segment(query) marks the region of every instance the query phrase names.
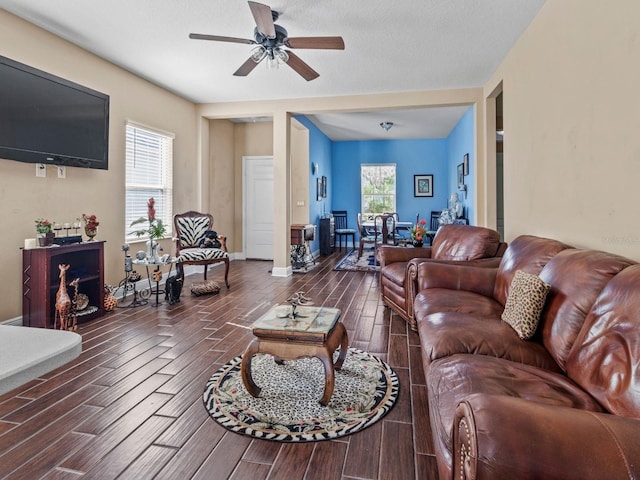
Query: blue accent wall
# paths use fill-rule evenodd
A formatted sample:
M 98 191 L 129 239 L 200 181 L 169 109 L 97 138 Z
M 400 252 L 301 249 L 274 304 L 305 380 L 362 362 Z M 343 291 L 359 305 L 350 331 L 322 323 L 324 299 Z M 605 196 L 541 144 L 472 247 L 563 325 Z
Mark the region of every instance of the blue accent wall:
M 309 218 L 311 224 L 315 224 L 317 229 L 319 228 L 320 218 L 331 211 L 332 187 L 332 164 L 331 159 L 332 141 L 309 120 L 304 115 L 299 115 L 294 117 L 309 130 L 309 198 L 307 203 L 309 206 Z M 323 176 L 327 176 L 327 197 L 320 201 L 317 200 L 317 191 L 316 186 L 317 178 Z M 311 244 L 311 250 L 315 251 L 319 250 L 319 230 L 317 230 L 315 239 Z M 312 174 L 312 164 L 317 163 L 319 168 L 317 173 Z
M 417 215 L 428 220 L 431 210 L 440 210 L 446 206 L 449 193 L 448 139 L 422 139 L 420 140 L 386 140 L 333 142 L 332 149 L 332 182 L 334 187 L 332 201 L 333 208 L 339 210 L 348 210 L 348 222 L 355 227 L 357 222 L 356 215 L 361 209 L 360 186 L 360 165 L 370 163 L 377 164 L 396 163 L 396 208 L 401 221 L 415 221 Z M 434 179 L 433 189 L 434 197 L 414 197 L 414 178 L 415 174 L 432 174 Z
M 476 172 L 475 163 L 475 126 L 474 122 L 475 112 L 475 107 L 471 106 L 453 129 L 448 138 L 449 190 L 450 194 L 454 191 L 458 193 L 459 199 L 464 205 L 467 218 L 470 224 L 477 224 L 475 217 L 476 213 L 473 203 L 473 199 L 475 195 L 475 190 L 474 185 Z M 457 166 L 462 163 L 465 154 L 469 154 L 469 175 L 464 178 L 467 189 L 466 199 L 463 191 L 458 190 L 457 179 Z

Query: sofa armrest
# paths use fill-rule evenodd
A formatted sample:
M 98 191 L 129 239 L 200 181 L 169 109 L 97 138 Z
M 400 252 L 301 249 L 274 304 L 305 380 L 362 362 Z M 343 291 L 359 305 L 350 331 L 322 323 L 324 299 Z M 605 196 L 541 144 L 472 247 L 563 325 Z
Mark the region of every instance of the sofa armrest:
M 424 289 L 431 288 L 442 288 L 454 290 L 462 290 L 474 292 L 489 297 L 493 297 L 493 291 L 498 269 L 498 266 L 488 266 L 484 267 L 476 265 L 460 264 L 462 262 L 449 262 L 449 263 L 430 261 L 432 262 L 415 262 L 416 268 L 409 273 L 415 277 L 417 293 Z
M 535 479 L 539 478 L 568 480 L 625 479 L 640 478 L 640 420 L 603 413 L 599 413 L 572 408 L 542 404 L 514 397 L 480 394 L 473 394 L 459 404 L 455 413 L 453 439 L 453 479 L 493 479 L 500 478 Z
M 397 262 L 407 262 L 414 258 L 431 258 L 431 247 L 423 248 L 411 248 L 388 245 L 380 245 L 378 248 L 378 258 L 381 268 L 389 264 Z

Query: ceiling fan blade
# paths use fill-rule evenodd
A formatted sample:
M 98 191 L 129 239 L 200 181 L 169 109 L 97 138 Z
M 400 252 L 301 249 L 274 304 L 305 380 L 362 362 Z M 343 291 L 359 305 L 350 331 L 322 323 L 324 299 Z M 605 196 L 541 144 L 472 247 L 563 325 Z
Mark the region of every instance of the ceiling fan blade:
M 236 76 L 247 76 L 258 64 L 261 60 L 257 62 L 252 58 L 254 57 L 251 57 L 245 61 L 236 71 L 233 75 Z
M 268 38 L 274 39 L 276 36 L 275 28 L 271 8 L 268 6 L 257 2 L 249 1 L 249 6 L 256 23 L 259 32 Z
M 311 81 L 320 75 L 314 70 L 306 63 L 296 55 L 293 52 L 287 51 L 288 59 L 286 62 L 289 66 L 306 80 Z
M 255 40 L 232 37 L 211 35 L 204 34 L 190 33 L 189 38 L 193 39 L 206 40 L 228 42 L 235 43 L 252 44 L 256 44 Z
M 293 37 L 285 39 L 285 45 L 291 48 L 304 49 L 334 49 L 343 50 L 346 48 L 342 37 L 337 36 L 325 36 L 323 37 Z

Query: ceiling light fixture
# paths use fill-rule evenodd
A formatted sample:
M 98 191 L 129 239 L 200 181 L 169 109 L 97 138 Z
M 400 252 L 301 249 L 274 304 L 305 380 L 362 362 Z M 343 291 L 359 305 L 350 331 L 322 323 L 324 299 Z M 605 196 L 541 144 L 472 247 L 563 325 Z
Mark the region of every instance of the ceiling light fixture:
M 386 121 L 387 122 L 381 122 L 380 125 L 383 130 L 388 131 L 393 127 L 394 124 L 395 123 Z

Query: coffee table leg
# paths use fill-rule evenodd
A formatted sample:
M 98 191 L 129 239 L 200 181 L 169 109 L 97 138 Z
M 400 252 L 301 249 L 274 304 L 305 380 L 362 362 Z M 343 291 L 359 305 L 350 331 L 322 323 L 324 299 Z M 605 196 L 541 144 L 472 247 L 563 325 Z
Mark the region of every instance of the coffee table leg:
M 259 352 L 259 343 L 257 340 L 253 340 L 247 347 L 247 348 L 243 355 L 241 363 L 241 376 L 246 389 L 254 397 L 258 397 L 262 389 L 256 385 L 252 377 L 251 369 L 252 356 Z
M 341 369 L 347 354 L 348 348 L 348 337 L 347 332 L 343 324 L 339 322 L 336 327 L 341 333 L 341 339 L 340 352 L 339 356 L 334 365 L 335 369 L 339 370 Z
M 328 404 L 331 397 L 333 393 L 335 377 L 334 372 L 334 367 L 332 359 L 327 353 L 324 354 L 317 357 L 323 362 L 325 373 L 325 386 L 323 395 L 319 403 L 324 406 Z

